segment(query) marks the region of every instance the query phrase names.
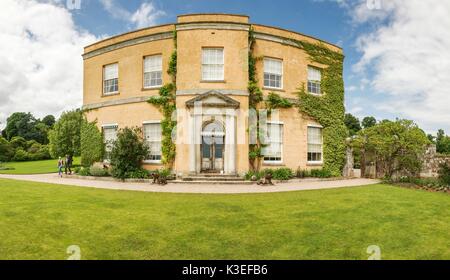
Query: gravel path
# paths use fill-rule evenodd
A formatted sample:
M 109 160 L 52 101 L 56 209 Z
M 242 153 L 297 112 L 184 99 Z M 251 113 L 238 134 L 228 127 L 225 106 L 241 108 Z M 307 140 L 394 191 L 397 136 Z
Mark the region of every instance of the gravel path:
M 165 186 L 152 185 L 147 183 L 127 183 L 116 181 L 91 180 L 70 178 L 60 178 L 55 174 L 23 175 L 12 175 L 0 174 L 0 178 L 39 182 L 66 185 L 74 186 L 100 188 L 105 189 L 156 192 L 185 193 L 220 193 L 224 194 L 243 193 L 260 193 L 281 192 L 307 190 L 325 189 L 360 186 L 369 185 L 379 183 L 378 180 L 357 178 L 355 179 L 328 180 L 310 179 L 294 180 L 284 183 L 278 183 L 273 186 L 243 185 L 210 184 L 205 185 L 185 184 L 169 184 Z

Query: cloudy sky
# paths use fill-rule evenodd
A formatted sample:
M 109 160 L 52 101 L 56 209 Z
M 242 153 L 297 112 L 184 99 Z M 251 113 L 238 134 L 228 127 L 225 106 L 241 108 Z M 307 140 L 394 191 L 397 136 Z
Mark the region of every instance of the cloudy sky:
M 142 0 L 1 0 L 0 8 L 0 127 L 4 126 L 7 116 L 16 111 L 31 112 L 40 118 L 48 114 L 59 115 L 62 111 L 80 107 L 82 100 L 82 52 L 84 46 L 103 38 L 138 28 L 160 24 L 174 22 L 177 14 L 214 12 L 248 14 L 252 22 L 278 26 L 314 36 L 342 46 L 346 55 L 345 68 L 346 102 L 347 111 L 359 117 L 372 115 L 379 119 L 407 118 L 415 120 L 425 131 L 434 133 L 439 127 L 450 131 L 450 1 L 434 0 L 277 0 Z

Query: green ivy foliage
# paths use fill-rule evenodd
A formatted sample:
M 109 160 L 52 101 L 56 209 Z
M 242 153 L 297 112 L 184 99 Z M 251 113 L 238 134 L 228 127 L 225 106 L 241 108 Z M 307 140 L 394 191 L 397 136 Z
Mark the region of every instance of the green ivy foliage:
M 176 152 L 176 146 L 172 139 L 172 133 L 176 127 L 177 123 L 174 119 L 176 108 L 176 85 L 177 63 L 177 51 L 176 46 L 177 34 L 175 30 L 174 35 L 174 43 L 175 49 L 172 54 L 169 62 L 168 73 L 172 79 L 172 83 L 167 84 L 160 88 L 158 96 L 152 96 L 147 102 L 159 107 L 163 114 L 163 120 L 161 121 L 162 133 L 162 163 L 168 168 L 172 168 L 175 160 Z
M 347 130 L 344 123 L 344 116 L 345 112 L 344 101 L 343 64 L 344 56 L 340 53 L 331 50 L 321 43 L 315 44 L 303 41 L 295 41 L 309 56 L 311 61 L 327 66 L 322 71 L 321 87 L 323 94 L 319 96 L 309 94 L 306 92 L 304 83 L 300 88 L 298 94 L 299 102 L 298 106 L 300 111 L 307 114 L 316 120 L 324 127 L 323 131 L 324 147 L 324 169 L 330 172 L 334 176 L 340 176 L 345 162 L 345 153 L 346 147 L 345 140 L 347 136 Z
M 286 98 L 284 98 L 277 94 L 273 92 L 269 92 L 268 97 L 265 103 L 268 110 L 280 108 L 292 108 L 294 104 L 289 100 Z

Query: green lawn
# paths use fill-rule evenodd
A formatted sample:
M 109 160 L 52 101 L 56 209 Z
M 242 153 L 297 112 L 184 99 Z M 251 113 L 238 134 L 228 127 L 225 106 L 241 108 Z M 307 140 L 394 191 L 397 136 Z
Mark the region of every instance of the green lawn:
M 18 162 L 14 162 L 2 163 L 2 167 L 15 168 L 11 170 L 0 170 L 0 174 L 37 174 L 54 173 L 58 173 L 57 165 L 58 159 L 53 159 L 51 160 L 34 161 Z M 80 165 L 80 157 L 74 157 L 74 165 Z
M 367 259 L 366 249 L 370 245 L 380 245 L 382 259 L 450 259 L 450 198 L 448 194 L 427 192 L 383 185 L 337 189 L 265 194 L 225 195 L 172 194 L 105 190 L 35 183 L 0 179 L 0 259 L 67 259 L 66 248 L 70 245 L 80 245 L 82 259 Z

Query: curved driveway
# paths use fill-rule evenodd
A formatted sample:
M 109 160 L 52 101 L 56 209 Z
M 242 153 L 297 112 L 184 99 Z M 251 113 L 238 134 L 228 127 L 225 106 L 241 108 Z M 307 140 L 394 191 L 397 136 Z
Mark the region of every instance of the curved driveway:
M 89 180 L 85 179 L 67 178 L 60 178 L 55 174 L 23 175 L 12 175 L 0 174 L 0 178 L 57 184 L 84 187 L 89 187 L 106 189 L 139 191 L 154 192 L 187 193 L 220 193 L 224 194 L 245 193 L 260 193 L 281 192 L 307 190 L 327 189 L 336 188 L 361 186 L 375 184 L 380 182 L 379 180 L 358 178 L 358 179 L 323 180 L 315 179 L 297 179 L 284 183 L 278 183 L 274 186 L 240 185 L 215 184 L 197 185 L 192 183 L 186 184 L 181 183 L 171 184 L 164 186 L 153 185 L 146 183 L 132 183 L 116 181 Z

